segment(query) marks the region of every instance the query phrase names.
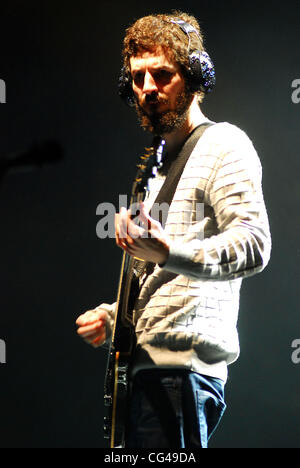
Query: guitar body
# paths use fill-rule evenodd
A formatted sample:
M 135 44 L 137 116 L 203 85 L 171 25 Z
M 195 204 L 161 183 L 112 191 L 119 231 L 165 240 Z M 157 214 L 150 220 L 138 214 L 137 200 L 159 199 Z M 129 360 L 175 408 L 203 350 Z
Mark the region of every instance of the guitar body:
M 139 292 L 139 282 L 134 272 L 134 264 L 135 260 L 125 252 L 123 254 L 116 306 L 114 324 L 107 365 L 104 387 L 104 403 L 107 413 L 104 419 L 104 437 L 109 440 L 110 448 L 121 448 L 125 446 L 125 436 L 129 391 L 129 375 L 131 362 L 135 347 L 135 336 L 132 321 L 132 312 L 135 300 Z M 131 198 L 130 207 L 135 206 L 144 199 L 147 193 L 149 180 L 155 177 L 158 169 L 162 166 L 163 148 L 165 142 L 159 137 L 155 137 L 151 148 L 146 149 L 146 154 L 141 159 L 136 177 L 133 184 Z

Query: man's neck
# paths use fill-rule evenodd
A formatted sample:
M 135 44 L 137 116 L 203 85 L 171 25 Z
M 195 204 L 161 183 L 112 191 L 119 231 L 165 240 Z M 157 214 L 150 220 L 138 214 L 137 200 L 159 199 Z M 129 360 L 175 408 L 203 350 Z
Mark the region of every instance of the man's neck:
M 166 142 L 167 150 L 169 154 L 176 154 L 190 133 L 198 126 L 207 120 L 200 108 L 197 99 L 195 95 L 187 114 L 187 117 L 182 126 L 170 133 L 163 135 Z

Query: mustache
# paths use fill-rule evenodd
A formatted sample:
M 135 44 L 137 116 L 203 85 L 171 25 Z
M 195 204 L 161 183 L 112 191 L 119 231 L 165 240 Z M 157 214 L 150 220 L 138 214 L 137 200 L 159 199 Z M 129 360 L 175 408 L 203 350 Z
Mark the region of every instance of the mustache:
M 146 95 L 144 99 L 144 104 L 168 104 L 168 99 L 165 99 L 159 96 L 159 94 L 155 93 L 151 93 L 153 94 Z

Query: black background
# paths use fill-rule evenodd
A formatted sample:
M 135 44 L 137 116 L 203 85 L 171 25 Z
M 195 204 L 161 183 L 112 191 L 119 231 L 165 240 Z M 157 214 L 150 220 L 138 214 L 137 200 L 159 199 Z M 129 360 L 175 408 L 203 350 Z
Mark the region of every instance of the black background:
M 217 71 L 217 88 L 204 102 L 203 111 L 211 120 L 232 122 L 245 130 L 254 143 L 263 165 L 265 199 L 269 214 L 273 241 L 272 257 L 268 268 L 260 275 L 244 281 L 242 289 L 239 324 L 241 355 L 237 363 L 230 367 L 226 395 L 228 409 L 220 426 L 210 444 L 212 448 L 300 448 L 300 366 L 292 362 L 292 341 L 300 337 L 299 300 L 299 119 L 300 105 L 292 103 L 292 81 L 300 78 L 299 51 L 299 30 L 300 10 L 298 1 L 170 1 L 145 3 L 137 1 L 13 1 L 1 5 L 1 45 L 0 78 L 6 82 L 6 104 L 0 104 L 1 137 L 0 156 L 27 149 L 34 142 L 54 139 L 62 145 L 65 156 L 61 162 L 32 171 L 5 174 L 0 183 L 1 255 L 0 338 L 6 342 L 7 362 L 0 365 L 0 446 L 6 448 L 73 448 L 104 447 L 102 432 L 103 392 L 106 351 L 91 349 L 76 336 L 75 320 L 79 314 L 101 303 L 115 301 L 121 254 L 111 239 L 99 240 L 96 235 L 96 209 L 99 203 L 108 202 L 118 206 L 118 195 L 128 193 L 135 170 L 135 161 L 151 138 L 139 128 L 134 113 L 119 100 L 116 90 L 124 29 L 136 19 L 149 13 L 168 12 L 176 8 L 192 13 L 199 19 L 206 38 L 206 46 L 215 63 Z

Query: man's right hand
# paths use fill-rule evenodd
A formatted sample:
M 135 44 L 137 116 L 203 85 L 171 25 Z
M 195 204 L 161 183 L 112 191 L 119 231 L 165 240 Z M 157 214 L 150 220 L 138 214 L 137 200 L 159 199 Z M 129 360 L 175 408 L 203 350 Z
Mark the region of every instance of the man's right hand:
M 79 316 L 76 321 L 78 328 L 77 332 L 79 336 L 83 338 L 83 340 L 95 348 L 102 346 L 105 342 L 107 338 L 106 333 L 106 325 L 109 320 L 109 312 L 111 312 L 112 306 L 104 303 L 92 310 L 90 310 Z

